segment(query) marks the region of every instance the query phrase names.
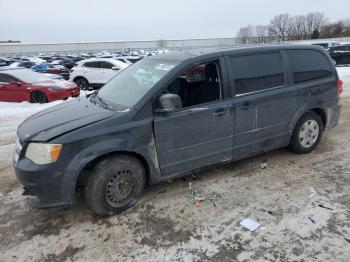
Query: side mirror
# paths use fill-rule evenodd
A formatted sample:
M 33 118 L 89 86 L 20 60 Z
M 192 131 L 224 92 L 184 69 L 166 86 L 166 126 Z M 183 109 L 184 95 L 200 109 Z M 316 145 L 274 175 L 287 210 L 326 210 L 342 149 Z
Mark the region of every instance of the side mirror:
M 118 67 L 114 66 L 113 65 L 112 70 L 120 70 Z
M 161 108 L 156 110 L 158 111 L 156 112 L 165 113 L 169 113 L 178 111 L 182 109 L 182 102 L 180 96 L 179 96 L 175 94 L 165 94 L 159 97 L 159 104 Z
M 17 85 L 18 86 L 22 85 L 22 83 L 14 80 L 10 81 L 9 84 L 13 85 Z

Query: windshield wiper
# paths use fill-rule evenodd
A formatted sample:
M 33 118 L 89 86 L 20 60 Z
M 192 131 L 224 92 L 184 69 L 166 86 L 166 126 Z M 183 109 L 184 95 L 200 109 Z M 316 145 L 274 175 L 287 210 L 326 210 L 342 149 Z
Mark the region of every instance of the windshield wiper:
M 96 97 L 101 104 L 105 106 L 104 107 L 111 109 L 113 109 L 112 106 L 111 106 L 105 101 L 100 97 L 98 95 L 96 91 L 96 96 L 93 97 Z

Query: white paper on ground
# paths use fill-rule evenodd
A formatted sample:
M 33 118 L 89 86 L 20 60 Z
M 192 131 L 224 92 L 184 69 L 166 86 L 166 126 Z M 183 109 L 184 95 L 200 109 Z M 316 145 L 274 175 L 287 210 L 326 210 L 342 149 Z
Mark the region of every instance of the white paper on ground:
M 250 231 L 254 231 L 262 225 L 253 220 L 248 218 L 245 219 L 240 222 L 240 225 L 250 230 Z

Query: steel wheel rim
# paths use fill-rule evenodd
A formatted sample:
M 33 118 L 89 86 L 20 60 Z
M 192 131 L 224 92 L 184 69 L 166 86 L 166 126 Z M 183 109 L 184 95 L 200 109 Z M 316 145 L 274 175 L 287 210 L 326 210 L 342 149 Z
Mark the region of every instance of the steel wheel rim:
M 107 183 L 105 193 L 105 197 L 108 204 L 116 208 L 124 206 L 127 203 L 134 192 L 136 187 L 135 184 L 135 180 L 130 169 L 124 169 L 119 171 L 115 174 L 111 176 Z
M 316 142 L 318 138 L 320 130 L 319 131 L 319 126 L 316 120 L 307 120 L 302 126 L 299 132 L 299 141 L 301 145 L 305 148 L 309 148 L 313 146 Z

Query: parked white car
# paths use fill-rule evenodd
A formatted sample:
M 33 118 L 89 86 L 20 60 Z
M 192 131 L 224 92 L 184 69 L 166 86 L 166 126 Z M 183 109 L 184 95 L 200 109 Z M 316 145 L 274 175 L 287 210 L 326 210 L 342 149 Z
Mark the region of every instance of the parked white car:
M 69 80 L 74 82 L 82 89 L 97 89 L 101 87 L 123 69 L 129 66 L 129 65 L 120 61 L 114 59 L 100 58 L 93 58 L 91 59 L 83 60 L 77 63 L 77 65 L 71 69 L 70 76 Z
M 117 60 L 131 65 L 132 64 L 142 59 L 142 57 L 138 56 L 117 56 L 119 57 L 115 57 L 113 58 Z

